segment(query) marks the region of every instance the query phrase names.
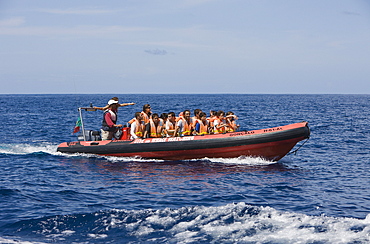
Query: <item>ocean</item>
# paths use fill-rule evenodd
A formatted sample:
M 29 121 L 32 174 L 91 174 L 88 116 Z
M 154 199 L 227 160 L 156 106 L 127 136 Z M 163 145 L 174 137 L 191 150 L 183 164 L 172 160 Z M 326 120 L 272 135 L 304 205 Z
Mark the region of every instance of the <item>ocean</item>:
M 182 94 L 168 95 L 152 94 L 72 94 L 68 95 L 0 95 L 1 124 L 0 128 L 0 243 L 269 243 L 309 243 L 313 244 L 330 243 L 370 243 L 370 95 L 316 95 Z M 69 155 L 56 152 L 57 146 L 64 141 L 74 141 L 78 138 L 72 132 L 78 117 L 77 107 L 102 106 L 113 96 L 119 97 L 121 103 L 135 101 L 136 105 L 119 108 L 118 122 L 124 124 L 147 103 L 151 104 L 152 111 L 158 113 L 173 111 L 177 114 L 183 110 L 200 108 L 207 113 L 211 110 L 233 111 L 239 118 L 240 130 L 262 129 L 308 120 L 312 137 L 294 154 L 290 154 L 276 163 L 258 158 L 243 157 L 235 158 L 208 158 L 180 161 L 149 160 L 136 158 L 106 157 L 82 154 Z M 101 127 L 102 111 L 84 112 L 85 129 L 97 130 Z

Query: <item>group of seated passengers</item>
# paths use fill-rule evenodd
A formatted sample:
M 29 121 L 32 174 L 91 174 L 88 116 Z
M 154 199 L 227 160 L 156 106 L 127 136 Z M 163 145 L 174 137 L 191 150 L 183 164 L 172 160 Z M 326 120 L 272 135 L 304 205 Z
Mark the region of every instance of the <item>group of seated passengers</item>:
M 130 134 L 132 139 L 143 138 L 173 137 L 178 136 L 216 134 L 236 131 L 239 126 L 236 124 L 237 116 L 235 116 L 233 112 L 229 112 L 225 115 L 224 111 L 211 111 L 210 117 L 207 117 L 206 114 L 199 109 L 194 110 L 194 116 L 191 118 L 191 112 L 188 110 L 183 111 L 177 118 L 174 112 L 166 113 L 162 113 L 160 117 L 157 113 L 151 113 L 151 108 L 149 104 L 144 104 L 142 112 L 136 112 L 134 118 L 128 122 L 131 124 Z

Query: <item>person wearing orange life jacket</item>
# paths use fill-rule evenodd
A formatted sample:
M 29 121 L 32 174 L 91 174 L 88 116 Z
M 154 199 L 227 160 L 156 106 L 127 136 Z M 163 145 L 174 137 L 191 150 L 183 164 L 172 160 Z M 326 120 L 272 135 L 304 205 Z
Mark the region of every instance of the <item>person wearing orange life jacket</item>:
M 179 116 L 175 118 L 177 119 L 174 120 L 176 120 L 176 124 L 179 120 L 183 119 L 183 112 L 181 112 L 177 115 Z
M 195 109 L 194 112 L 194 116 L 190 119 L 192 119 L 193 126 L 195 129 L 196 124 L 200 118 L 199 114 L 203 111 L 200 109 Z
M 147 137 L 154 138 L 162 137 L 163 125 L 163 123 L 159 118 L 158 114 L 154 113 L 152 116 L 152 117 L 146 125 L 144 133 L 144 138 L 149 138 Z
M 162 113 L 159 118 L 162 122 L 164 126 L 166 124 L 168 117 L 168 113 Z
M 179 134 L 181 136 L 185 136 L 192 135 L 193 129 L 193 128 L 190 116 L 190 112 L 189 110 L 185 110 L 183 113 L 183 115 L 177 123 L 175 129 L 175 136 Z
M 174 135 L 176 124 L 176 116 L 174 112 L 169 112 L 168 115 L 167 120 L 165 124 L 165 129 L 164 131 L 166 136 L 169 137 L 173 137 Z
M 225 133 L 226 131 L 225 127 L 228 125 L 225 122 L 224 115 L 225 115 L 224 111 L 221 110 L 217 112 L 217 116 L 215 120 L 214 121 L 214 133 L 216 134 Z
M 143 107 L 143 111 L 141 112 L 142 116 L 142 120 L 144 124 L 144 125 L 148 123 L 152 113 L 151 110 L 151 106 L 149 104 L 145 104 Z M 127 124 L 132 124 L 134 122 L 135 118 L 133 118 L 127 122 L 129 123 Z
M 168 119 L 168 113 L 161 113 L 160 117 L 159 115 L 159 120 L 160 120 L 163 126 L 162 135 L 165 136 L 165 126 Z
M 136 112 L 135 115 L 135 117 L 132 122 L 131 125 L 130 131 L 131 139 L 134 139 L 143 138 L 144 126 L 142 119 L 142 117 L 141 112 Z
M 217 111 L 211 110 L 210 112 L 210 116 L 206 119 L 209 121 L 210 125 L 210 127 L 214 128 L 213 127 L 214 120 L 217 118 Z
M 206 114 L 203 112 L 202 111 L 199 115 L 200 119 L 198 120 L 197 120 L 195 128 L 195 134 L 198 135 L 203 135 L 210 134 L 210 130 L 209 123 L 207 120 Z
M 143 117 L 144 124 L 147 124 L 151 118 L 152 115 L 151 108 L 150 104 L 145 104 L 143 107 L 143 111 L 141 113 Z
M 239 126 L 236 122 L 236 120 L 239 118 L 232 112 L 230 111 L 226 113 L 226 125 L 227 123 L 226 131 L 228 132 L 232 132 L 236 131 L 239 127 Z

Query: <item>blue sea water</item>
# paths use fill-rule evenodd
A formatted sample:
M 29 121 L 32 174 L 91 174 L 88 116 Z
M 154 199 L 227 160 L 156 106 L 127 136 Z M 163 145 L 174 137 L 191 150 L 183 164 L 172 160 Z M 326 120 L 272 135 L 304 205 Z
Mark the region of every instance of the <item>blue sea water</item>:
M 233 94 L 215 95 L 75 95 L 0 95 L 1 122 L 0 127 L 0 243 L 317 243 L 370 243 L 370 95 L 237 95 Z M 122 102 L 136 102 L 136 105 L 119 108 L 119 122 L 124 123 L 133 117 L 134 112 L 141 111 L 143 104 L 150 103 L 153 111 L 159 113 L 173 111 L 177 113 L 185 109 L 193 109 L 234 111 L 239 117 L 239 123 L 242 130 L 263 129 L 308 120 L 312 136 L 297 153 L 289 155 L 276 163 L 256 158 L 209 158 L 181 161 L 167 161 L 95 156 L 82 154 L 68 155 L 55 152 L 60 142 L 77 140 L 71 133 L 78 117 L 77 106 L 104 106 L 111 96 L 118 96 Z M 101 111 L 83 113 L 86 129 L 99 129 L 102 115 Z

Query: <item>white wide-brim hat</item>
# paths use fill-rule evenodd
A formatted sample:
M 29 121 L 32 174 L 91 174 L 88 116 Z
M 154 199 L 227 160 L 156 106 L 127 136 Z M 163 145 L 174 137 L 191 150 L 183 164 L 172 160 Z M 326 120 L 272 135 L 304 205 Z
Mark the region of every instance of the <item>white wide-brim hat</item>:
M 119 102 L 115 100 L 109 100 L 108 103 L 108 105 L 116 104 Z

